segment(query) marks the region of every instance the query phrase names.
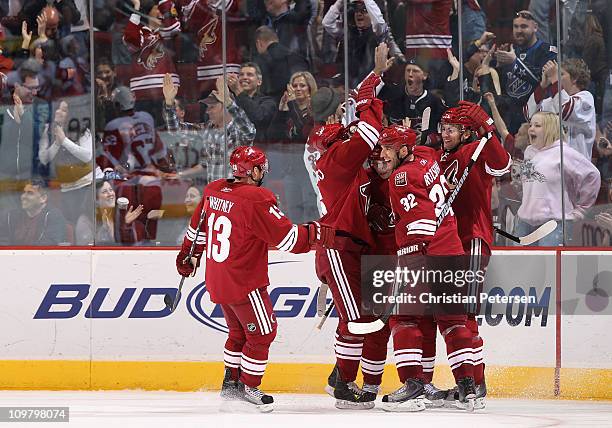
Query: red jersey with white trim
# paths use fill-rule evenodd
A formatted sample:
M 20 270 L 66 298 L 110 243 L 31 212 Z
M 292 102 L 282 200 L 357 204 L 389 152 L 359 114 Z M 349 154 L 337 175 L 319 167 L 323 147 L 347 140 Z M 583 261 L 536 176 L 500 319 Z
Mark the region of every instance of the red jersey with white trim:
M 446 48 L 451 48 L 452 40 L 452 36 L 450 30 L 449 17 L 452 5 L 452 0 L 409 0 L 406 9 L 406 56 L 412 58 L 422 55 L 427 58 L 447 58 Z
M 251 291 L 269 285 L 268 270 L 268 245 L 275 246 L 278 250 L 296 253 L 304 253 L 310 250 L 308 239 L 308 227 L 301 225 L 295 225 L 277 208 L 275 195 L 268 189 L 221 178 L 205 186 L 202 199 L 194 213 L 183 241 L 183 248 L 188 250 L 196 236 L 196 230 L 204 201 L 208 201 L 205 219 L 198 235 L 194 254 L 201 255 L 205 262 L 205 276 L 207 289 L 213 302 L 227 304 L 243 302 Z
M 391 254 L 395 255 L 397 251 L 397 246 L 395 238 L 395 226 L 392 220 L 393 216 L 391 215 L 389 226 L 381 231 L 372 230 L 374 246 L 368 253 L 378 255 Z M 386 207 L 392 213 L 389 192 L 389 180 L 381 178 L 372 168 L 368 168 L 367 173 L 370 180 L 371 198 L 370 202 L 371 206 L 377 204 Z
M 457 219 L 459 235 L 463 244 L 469 248 L 470 241 L 474 238 L 481 238 L 491 247 L 493 240 L 493 223 L 491 205 L 492 181 L 495 177 L 500 177 L 510 171 L 512 160 L 510 155 L 503 147 L 497 137 L 494 135 L 486 144 L 452 205 Z M 453 184 L 459 180 L 480 141 L 476 141 L 468 144 L 461 144 L 455 151 L 449 152 L 438 151 L 439 160 L 448 181 Z
M 318 180 L 317 185 L 320 191 L 323 215 L 321 222 L 335 228 L 338 234 L 343 232 L 372 246 L 373 240 L 369 225 L 366 217 L 370 201 L 370 180 L 363 166 L 378 140 L 378 136 L 380 128 L 376 118 L 382 116 L 382 101 L 374 99 L 369 110 L 361 112 L 361 120 L 350 127 L 351 137 L 343 141 L 334 142 L 322 155 L 316 162 L 315 171 Z
M 222 46 L 222 25 L 221 20 L 222 8 L 225 7 L 227 20 L 226 39 L 227 47 L 226 51 L 227 59 L 226 69 L 228 73 L 239 73 L 241 60 L 236 31 L 239 14 L 238 8 L 239 4 L 238 0 L 176 0 L 177 8 L 181 22 L 182 30 L 191 33 L 198 50 L 197 81 L 214 80 L 219 76 L 223 75 Z
M 105 167 L 110 166 L 114 167 L 128 163 L 131 171 L 142 170 L 151 165 L 166 171 L 170 171 L 171 163 L 166 145 L 161 139 L 155 128 L 153 117 L 146 111 L 136 111 L 132 115 L 122 116 L 114 119 L 105 126 L 102 144 L 104 157 L 108 162 L 100 166 Z M 133 135 L 129 141 L 124 140 L 127 135 Z
M 166 73 L 170 74 L 175 85 L 180 86 L 180 80 L 173 59 L 169 51 L 164 45 L 161 34 L 147 27 L 140 24 L 140 15 L 132 14 L 125 28 L 123 40 L 132 54 L 132 60 L 130 76 L 130 88 L 134 93 L 137 99 L 146 99 L 159 100 L 163 99 L 163 80 Z
M 442 210 L 448 193 L 447 183 L 437 159 L 436 150 L 423 146 L 416 146 L 413 152 L 415 158 L 403 162 L 394 172 L 389 179 L 389 187 L 390 199 L 395 219 L 395 236 L 398 247 L 402 248 L 421 243 L 427 243 L 427 254 L 434 255 L 458 255 L 463 254 L 463 249 L 457 233 L 457 225 L 452 208 L 438 229 L 437 224 L 437 218 Z

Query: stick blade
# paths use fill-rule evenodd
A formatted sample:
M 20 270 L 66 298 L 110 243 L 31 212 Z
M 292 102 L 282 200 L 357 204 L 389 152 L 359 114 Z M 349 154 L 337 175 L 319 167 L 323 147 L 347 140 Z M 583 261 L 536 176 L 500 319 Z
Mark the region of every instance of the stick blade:
M 349 322 L 348 327 L 349 331 L 353 334 L 367 334 L 376 332 L 384 328 L 385 324 L 382 320 L 378 319 L 378 320 L 371 322 L 364 323 L 356 322 Z
M 550 220 L 545 223 L 533 232 L 525 236 L 520 238 L 520 245 L 530 245 L 538 241 L 553 232 L 557 227 L 557 222 L 554 220 Z

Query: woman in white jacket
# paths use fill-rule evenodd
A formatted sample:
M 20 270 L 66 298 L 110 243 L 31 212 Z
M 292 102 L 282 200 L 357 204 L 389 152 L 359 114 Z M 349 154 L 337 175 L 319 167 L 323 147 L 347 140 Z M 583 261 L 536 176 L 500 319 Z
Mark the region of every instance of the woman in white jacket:
M 528 132 L 530 144 L 526 149 L 520 171 L 522 186 L 522 203 L 517 213 L 517 222 L 515 226 L 515 235 L 524 236 L 552 218 L 560 222 L 564 214 L 566 221 L 566 238 L 571 239 L 572 221 L 582 219 L 585 211 L 594 204 L 600 188 L 600 174 L 596 167 L 581 154 L 564 142 L 563 151 L 563 167 L 565 215 L 562 211 L 561 188 L 560 141 L 559 118 L 554 112 L 538 112 L 532 116 Z M 560 224 L 554 232 L 536 243 L 539 246 L 556 246 L 563 243 L 562 228 Z

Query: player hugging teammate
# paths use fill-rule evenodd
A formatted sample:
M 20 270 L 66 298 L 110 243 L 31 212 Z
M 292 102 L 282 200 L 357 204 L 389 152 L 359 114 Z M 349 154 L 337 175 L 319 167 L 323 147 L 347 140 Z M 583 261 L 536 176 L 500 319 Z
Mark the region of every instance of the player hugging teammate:
M 266 412 L 272 409 L 273 398 L 258 389 L 268 361 L 268 350 L 276 334 L 276 322 L 268 292 L 267 262 L 268 244 L 292 253 L 308 252 L 313 244 L 316 250 L 315 266 L 318 277 L 329 286 L 339 317 L 334 346 L 337 364 L 328 380 L 328 390 L 335 398 L 337 408 L 361 410 L 373 408 L 383 375 L 389 338 L 392 334 L 395 362 L 402 387 L 382 399 L 384 411 L 419 411 L 442 403 L 449 398 L 457 407 L 471 410 L 484 407 L 485 386 L 482 346 L 475 317 L 479 309 L 478 304 L 450 313 L 392 313 L 387 326 L 372 333 L 356 334 L 349 332 L 349 323 L 367 323 L 377 319 L 361 313 L 361 257 L 365 254 L 400 254 L 398 266 L 416 269 L 467 269 L 463 255 L 470 255 L 470 270 L 485 270 L 492 241 L 491 191 L 492 179 L 507 172 L 512 161 L 495 136 L 491 118 L 477 105 L 465 102 L 445 112 L 441 124 L 443 151 L 416 145 L 418 135 L 411 128 L 396 125 L 382 128 L 382 102 L 375 96 L 382 85 L 381 75 L 391 64 L 384 42 L 375 50 L 375 70 L 363 80 L 356 94 L 357 120 L 344 126 L 339 123 L 340 105 L 334 97 L 324 102 L 324 118 L 313 130 L 307 143 L 321 153 L 315 167 L 324 215 L 319 222 L 295 226 L 279 211 L 273 194 L 260 186 L 269 166 L 264 153 L 253 147 L 238 147 L 229 158 L 234 180 L 219 179 L 204 188 L 204 196 L 193 216 L 177 260 L 177 269 L 182 276 L 192 275 L 206 253 L 206 284 L 213 302 L 220 304 L 230 332 L 224 348 L 225 374 L 221 394 L 226 398 L 243 400 Z M 448 359 L 457 384 L 456 390 L 440 391 L 431 384 L 434 366 L 436 326 L 445 339 Z M 489 139 L 463 185 L 459 182 L 482 136 Z M 450 210 L 446 210 L 448 195 L 456 186 L 459 190 Z M 360 366 L 365 380 L 362 389 L 354 383 Z M 470 284 L 468 292 L 478 295 L 478 284 Z M 363 168 L 369 159 L 370 169 Z

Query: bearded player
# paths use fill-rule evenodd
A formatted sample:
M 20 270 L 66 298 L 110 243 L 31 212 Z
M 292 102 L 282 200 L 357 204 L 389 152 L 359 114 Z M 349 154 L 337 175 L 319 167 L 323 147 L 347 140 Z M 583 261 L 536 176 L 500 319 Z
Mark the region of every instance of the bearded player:
M 416 147 L 417 133 L 411 129 L 400 125 L 394 125 L 385 129 L 380 136 L 379 143 L 382 147 L 381 157 L 395 170 L 389 179 L 389 193 L 395 221 L 395 235 L 400 267 L 416 270 L 424 269 L 433 270 L 458 269 L 461 264 L 462 246 L 458 236 L 456 222 L 451 210 L 438 227 L 438 218 L 445 204 L 445 199 L 448 189 L 434 150 L 424 146 Z M 403 385 L 396 391 L 383 397 L 383 409 L 389 411 L 424 411 L 424 380 L 422 362 L 422 334 L 419 327 L 420 321 L 427 316 L 421 307 L 411 305 L 408 311 L 394 312 L 389 321 L 393 341 L 395 361 L 399 377 Z M 472 335 L 466 324 L 465 312 L 434 313 L 446 343 L 448 359 L 458 387 L 460 401 L 473 409 L 475 390 L 471 360 Z M 425 282 L 421 290 L 434 290 L 441 284 Z
M 452 206 L 457 219 L 458 231 L 465 254 L 470 256 L 470 270 L 484 272 L 489 261 L 493 239 L 493 226 L 491 204 L 492 180 L 509 172 L 512 161 L 510 154 L 503 148 L 494 131 L 493 120 L 479 105 L 464 101 L 457 107 L 448 109 L 442 117 L 440 124 L 443 143 L 443 151 L 439 152 L 441 165 L 445 175 L 451 184 L 455 184 L 464 171 L 481 138 L 487 136 L 489 140 L 480 155 Z M 485 407 L 486 386 L 484 374 L 483 341 L 479 335 L 476 315 L 479 311 L 479 305 L 470 305 L 467 309 L 468 315 L 467 326 L 473 333 L 473 352 L 474 374 L 477 396 L 475 405 L 476 409 Z M 424 351 L 423 355 L 424 367 L 427 382 L 431 382 L 434 366 L 436 325 L 425 320 L 421 326 L 424 336 Z M 430 384 L 432 401 L 436 403 L 441 403 L 442 394 Z M 468 292 L 472 295 L 478 295 L 481 290 L 477 282 L 468 285 Z
M 205 252 L 206 262 L 205 276 L 207 289 L 213 302 L 221 305 L 229 331 L 224 350 L 225 373 L 221 394 L 225 398 L 243 400 L 256 406 L 262 413 L 273 410 L 273 397 L 258 389 L 267 364 L 269 348 L 276 335 L 277 325 L 267 287 L 269 283 L 267 270 L 269 244 L 281 251 L 296 253 L 307 253 L 313 244 L 325 246 L 333 242 L 333 230 L 315 222 L 304 225 L 295 225 L 277 208 L 275 194 L 260 186 L 268 168 L 268 162 L 264 153 L 255 147 L 239 146 L 231 154 L 230 165 L 235 179 L 218 179 L 205 187 L 202 199 L 192 217 L 176 261 L 178 273 L 185 277 L 193 274 Z M 189 259 L 190 247 L 196 241 L 193 257 Z M 199 218 L 203 211 L 205 217 L 198 231 Z

